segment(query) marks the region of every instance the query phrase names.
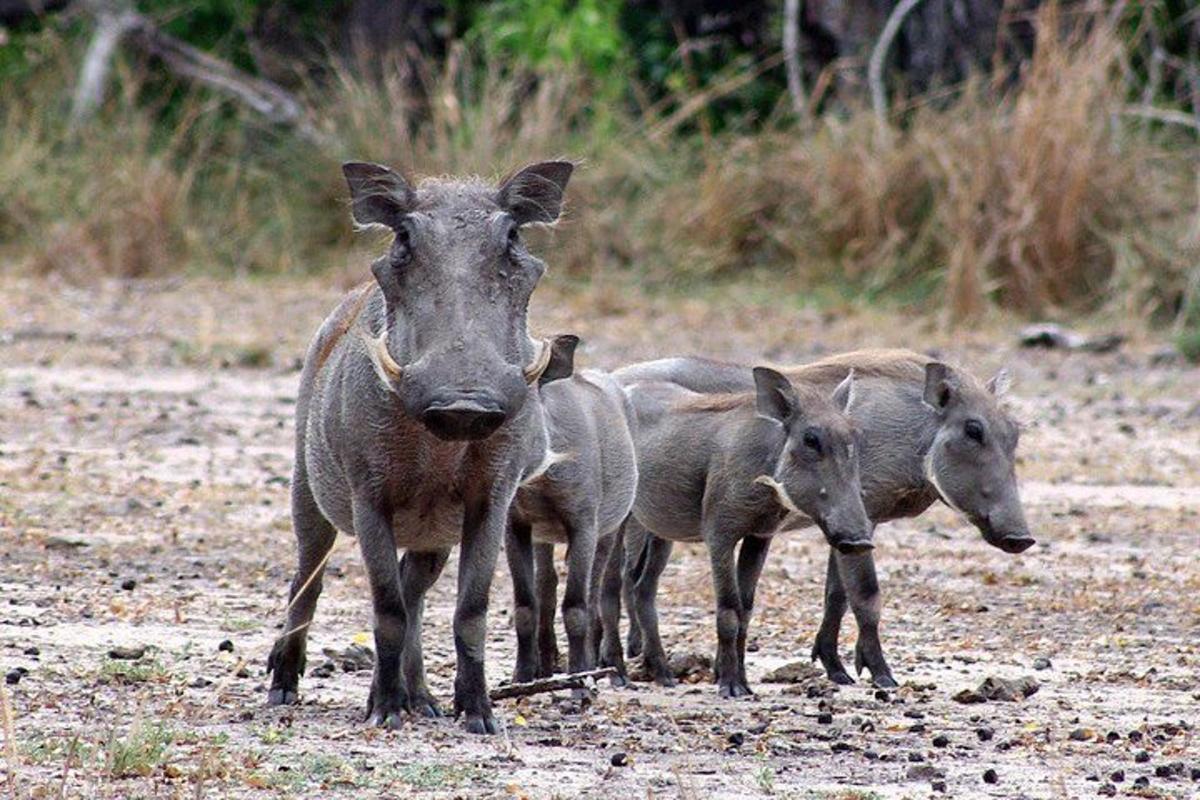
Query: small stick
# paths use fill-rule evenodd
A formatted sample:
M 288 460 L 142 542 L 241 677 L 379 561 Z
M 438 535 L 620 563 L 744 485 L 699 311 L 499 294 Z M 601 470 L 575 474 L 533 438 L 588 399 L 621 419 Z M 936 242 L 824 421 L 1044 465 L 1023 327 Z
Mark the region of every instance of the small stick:
M 493 689 L 489 692 L 490 699 L 494 701 L 511 698 L 524 697 L 564 689 L 587 688 L 588 681 L 594 681 L 615 674 L 617 670 L 613 667 L 605 667 L 591 671 L 580 672 L 540 679 L 525 683 L 511 684 Z

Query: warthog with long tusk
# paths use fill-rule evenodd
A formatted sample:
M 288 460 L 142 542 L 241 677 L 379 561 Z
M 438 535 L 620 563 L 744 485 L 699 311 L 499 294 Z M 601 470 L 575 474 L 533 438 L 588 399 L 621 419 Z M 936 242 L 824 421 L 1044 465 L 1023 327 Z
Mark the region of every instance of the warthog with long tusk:
M 615 534 L 632 507 L 638 477 L 631 428 L 632 408 L 623 390 L 610 375 L 596 370 L 573 371 L 574 337 L 561 336 L 554 340 L 554 361 L 542 379 L 541 395 L 552 453 L 545 471 L 519 488 L 511 513 L 511 524 L 506 550 L 512 576 L 518 649 L 513 681 L 522 682 L 553 674 L 558 657 L 554 629 L 557 583 L 553 554 L 554 544 L 567 544 L 567 574 L 562 609 L 568 642 L 568 664 L 571 672 L 591 670 L 595 646 L 589 640 L 590 617 L 594 615 L 600 572 Z
M 750 695 L 745 666 L 745 648 L 756 587 L 773 536 L 790 513 L 801 513 L 816 521 L 832 545 L 854 553 L 871 548 L 872 527 L 862 501 L 855 430 L 842 411 L 854 393 L 853 375 L 829 392 L 791 383 L 774 369 L 754 368 L 755 393 L 704 396 L 669 383 L 631 383 L 625 387 L 637 415 L 634 427 L 639 479 L 633 515 L 626 528 L 641 526 L 655 534 L 634 591 L 634 609 L 644 635 L 644 664 L 660 684 L 674 684 L 658 634 L 654 601 L 658 579 L 674 541 L 704 541 L 709 552 L 717 606 L 716 618 L 718 645 L 715 672 L 722 697 Z M 606 613 L 601 660 L 622 670 L 619 639 Z
M 867 511 L 874 523 L 918 515 L 939 499 L 965 516 L 982 534 L 986 542 L 1008 553 L 1020 553 L 1034 544 L 1023 513 L 1015 473 L 1015 455 L 1020 429 L 998 400 L 1008 386 L 1007 374 L 1002 371 L 985 384 L 965 371 L 908 350 L 863 350 L 834 356 L 810 364 L 781 369 L 791 380 L 832 389 L 852 371 L 856 374 L 854 397 L 847 410 L 862 434 L 861 477 Z M 881 601 L 872 552 L 848 553 L 830 551 L 826 582 L 824 617 L 811 655 L 821 661 L 831 680 L 843 684 L 854 683 L 838 656 L 839 631 L 849 601 L 860 630 L 855 652 L 855 670 L 869 669 L 875 682 L 884 687 L 897 685 L 884 656 L 878 630 Z M 702 394 L 741 391 L 751 387 L 746 367 L 698 358 L 678 357 L 630 365 L 613 374 L 626 385 L 662 380 Z M 627 599 L 646 557 L 647 540 L 635 533 L 624 538 Z M 634 655 L 643 648 L 636 618 L 631 612 L 630 651 Z M 789 524 L 811 524 L 811 520 L 796 519 Z M 605 601 L 619 603 L 619 595 Z
M 452 547 L 461 543 L 454 634 L 457 663 L 453 710 L 464 715 L 469 732 L 496 732 L 485 681 L 484 652 L 489 591 L 511 504 L 521 480 L 536 471 L 546 458 L 547 444 L 537 381 L 551 363 L 550 344 L 529 338 L 526 305 L 546 266 L 526 249 L 519 233 L 523 225 L 555 222 L 573 165 L 555 160 L 529 166 L 494 187 L 478 180 L 427 180 L 415 186 L 388 168 L 359 162 L 343 165 L 357 224 L 384 226 L 396 234 L 387 254 L 373 264 L 374 281 L 351 292 L 319 328 L 306 357 L 297 405 L 296 454 L 291 510 L 300 553 L 285 628 L 267 662 L 273 674 L 268 700 L 273 704 L 296 702 L 306 643 L 327 557 L 338 530 L 357 536 L 371 587 L 377 657 L 367 708 L 368 718 L 377 725 L 397 727 L 405 710 L 436 717 L 440 712 L 426 686 L 420 635 L 425 593 L 443 570 Z

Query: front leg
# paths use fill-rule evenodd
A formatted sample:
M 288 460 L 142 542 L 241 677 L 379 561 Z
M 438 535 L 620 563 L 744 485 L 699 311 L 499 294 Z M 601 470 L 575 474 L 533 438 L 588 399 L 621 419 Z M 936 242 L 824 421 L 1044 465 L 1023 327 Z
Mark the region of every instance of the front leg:
M 644 551 L 644 559 L 633 588 L 630 616 L 636 619 L 643 636 L 642 664 L 655 682 L 664 687 L 674 686 L 677 682 L 671 670 L 659 635 L 656 601 L 659 580 L 667 564 L 673 545 L 672 541 L 647 533 Z
M 741 690 L 746 694 L 752 694 L 746 674 L 745 657 L 749 626 L 755 601 L 756 587 L 760 577 L 771 542 L 771 537 L 748 536 L 742 540 L 737 561 L 737 583 L 741 609 L 737 641 L 738 675 Z
M 493 497 L 465 502 L 464 527 L 458 577 L 458 592 L 453 625 L 457 661 L 454 700 L 455 715 L 464 714 L 467 732 L 483 734 L 496 734 L 497 728 L 487 691 L 484 663 L 486 636 L 486 619 L 491 583 L 506 525 L 511 495 L 503 500 Z
M 716 599 L 716 623 L 718 642 L 714 671 L 720 694 L 723 698 L 735 698 L 749 694 L 750 690 L 740 681 L 737 644 L 742 613 L 738 579 L 735 569 L 734 550 L 737 539 L 731 535 L 716 532 L 705 536 L 710 556 L 713 585 Z
M 884 657 L 879 635 L 879 625 L 881 606 L 881 597 L 872 553 L 868 552 L 857 554 L 837 554 L 838 569 L 859 629 L 859 634 L 855 650 L 855 670 L 860 673 L 864 666 L 869 669 L 877 686 L 888 688 L 898 686 Z
M 601 632 L 597 663 L 601 666 L 613 666 L 617 671 L 610 680 L 613 686 L 622 687 L 628 685 L 628 675 L 623 655 L 619 629 L 622 587 L 622 569 L 624 558 L 624 535 L 625 523 L 609 535 L 608 553 L 603 562 L 603 572 L 597 592 Z
M 588 639 L 590 624 L 588 598 L 594 559 L 597 547 L 597 535 L 594 512 L 590 518 L 572 526 L 568 532 L 569 538 L 567 561 L 566 584 L 562 606 L 562 612 L 568 640 L 568 670 L 573 673 L 591 670 L 593 661 Z
M 421 632 L 424 608 L 424 596 L 440 575 L 449 557 L 449 550 L 429 552 L 407 552 L 400 564 L 402 594 L 406 618 L 406 635 L 401 664 L 410 711 L 428 717 L 441 717 L 441 710 L 427 687 L 423 659 Z
M 847 599 L 838 568 L 837 552 L 830 547 L 828 560 L 824 599 L 824 611 L 822 621 L 811 654 L 813 660 L 819 660 L 826 671 L 828 678 L 836 684 L 849 685 L 855 682 L 846 670 L 839 656 L 839 641 L 841 624 L 847 609 Z
M 402 684 L 401 661 L 406 633 L 406 621 L 395 542 L 390 517 L 375 500 L 366 498 L 353 500 L 353 522 L 372 592 L 376 660 L 367 709 L 367 719 L 374 725 L 395 729 L 401 725 L 401 712 L 408 707 L 408 697 Z
M 533 546 L 535 566 L 537 603 L 537 664 L 536 677 L 543 678 L 551 677 L 558 670 L 559 658 L 556 633 L 554 628 L 557 602 L 557 573 L 554 561 L 554 546 L 548 543 L 538 543 Z
M 514 619 L 517 637 L 517 656 L 512 678 L 514 683 L 531 682 L 537 676 L 537 663 L 536 659 L 538 604 L 534 591 L 534 565 L 530 526 L 522 520 L 512 519 L 508 525 L 505 549 L 513 585 L 514 607 Z

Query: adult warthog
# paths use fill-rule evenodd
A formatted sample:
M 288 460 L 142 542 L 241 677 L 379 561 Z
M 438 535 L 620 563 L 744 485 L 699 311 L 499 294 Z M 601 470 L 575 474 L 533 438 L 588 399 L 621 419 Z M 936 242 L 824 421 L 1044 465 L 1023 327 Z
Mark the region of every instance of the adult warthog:
M 451 547 L 461 542 L 454 633 L 457 662 L 453 707 L 473 733 L 496 732 L 485 681 L 484 646 L 489 591 L 511 503 L 522 478 L 536 472 L 548 452 L 537 382 L 550 360 L 550 345 L 529 338 L 526 305 L 546 266 L 526 249 L 519 232 L 523 225 L 555 222 L 573 165 L 556 161 L 531 165 L 495 186 L 476 180 L 427 180 L 415 185 L 385 167 L 360 162 L 343 165 L 358 225 L 383 225 L 396 234 L 387 254 L 373 264 L 374 281 L 351 292 L 322 324 L 307 352 L 297 405 L 296 458 L 292 490 L 293 521 L 300 552 L 285 628 L 267 662 L 273 673 L 269 703 L 295 703 L 307 639 L 327 556 L 339 530 L 357 537 L 371 587 L 377 657 L 367 708 L 368 720 L 381 726 L 398 727 L 402 711 L 440 715 L 426 684 L 420 636 L 424 595 L 445 567 Z
M 1020 553 L 1033 545 L 1020 500 L 1014 465 L 1020 428 L 998 402 L 1009 382 L 1003 371 L 985 384 L 967 372 L 908 350 L 862 350 L 779 371 L 795 383 L 830 390 L 854 370 L 854 391 L 846 410 L 861 435 L 860 470 L 866 510 L 874 523 L 918 515 L 939 499 L 962 514 L 980 530 L 986 542 L 1008 553 Z M 834 549 L 829 554 L 823 619 L 811 654 L 823 664 L 830 679 L 841 684 L 854 683 L 838 656 L 839 629 L 849 603 L 860 629 L 854 655 L 856 672 L 868 667 L 876 684 L 889 687 L 897 685 L 883 653 L 878 631 L 881 601 L 872 552 L 842 553 Z M 748 367 L 685 356 L 636 364 L 614 373 L 626 387 L 648 381 L 667 381 L 701 394 L 753 390 Z M 626 596 L 629 600 L 641 566 L 646 563 L 646 537 L 629 536 L 625 542 Z M 642 650 L 642 634 L 632 613 L 628 651 L 634 655 Z M 787 526 L 812 524 L 798 514 Z

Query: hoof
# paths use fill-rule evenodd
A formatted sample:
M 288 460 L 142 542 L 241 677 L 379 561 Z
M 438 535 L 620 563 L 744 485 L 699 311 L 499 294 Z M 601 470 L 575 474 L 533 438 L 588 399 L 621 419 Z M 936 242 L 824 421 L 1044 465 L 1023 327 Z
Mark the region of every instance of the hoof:
M 468 733 L 483 735 L 495 735 L 498 731 L 494 716 L 490 713 L 485 714 L 467 714 L 465 721 L 465 728 Z
M 402 712 L 396 711 L 387 711 L 379 710 L 370 715 L 368 722 L 371 726 L 381 728 L 388 730 L 399 730 L 403 724 L 403 716 Z
M 654 683 L 664 688 L 673 688 L 678 685 L 678 681 L 671 673 L 656 673 L 653 679 Z
M 625 688 L 629 686 L 630 682 L 628 677 L 626 674 L 618 672 L 609 676 L 609 684 L 611 688 Z
M 743 682 L 730 682 L 719 684 L 719 693 L 722 698 L 729 699 L 735 699 L 745 697 L 752 697 L 754 694 L 748 685 Z
M 267 702 L 268 706 L 293 705 L 298 703 L 298 693 L 295 689 L 275 688 L 271 688 L 268 693 Z
M 876 687 L 883 688 L 897 688 L 899 684 L 890 673 L 884 673 L 873 677 L 873 682 Z
M 427 694 L 420 694 L 414 696 L 410 704 L 410 709 L 412 714 L 432 719 L 442 717 L 443 713 L 439 705 L 432 697 Z

